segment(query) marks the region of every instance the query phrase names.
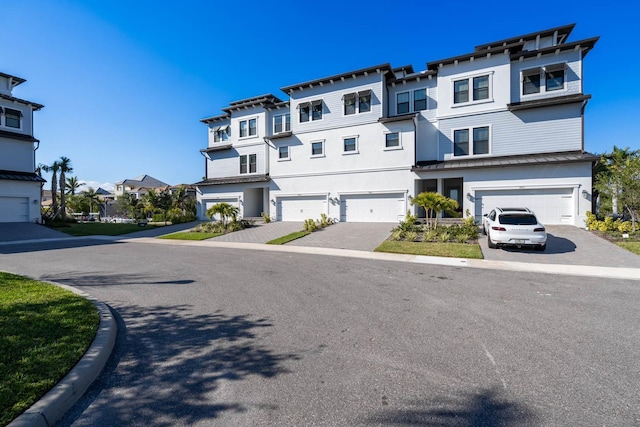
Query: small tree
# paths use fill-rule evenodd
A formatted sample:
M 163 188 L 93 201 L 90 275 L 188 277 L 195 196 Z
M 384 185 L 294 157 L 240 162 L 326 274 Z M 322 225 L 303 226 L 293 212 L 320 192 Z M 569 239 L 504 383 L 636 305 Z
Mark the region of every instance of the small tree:
M 632 224 L 632 230 L 636 232 L 636 225 L 638 214 L 640 210 L 640 150 L 630 151 L 630 148 L 620 149 L 614 146 L 613 153 L 602 155 L 602 161 L 604 168 L 597 174 L 595 186 L 602 196 L 612 199 L 612 205 L 613 213 L 617 213 L 617 208 L 620 204 L 631 218 Z
M 220 215 L 220 222 L 222 223 L 222 227 L 226 230 L 227 228 L 229 217 L 234 223 L 236 220 L 239 212 L 239 208 L 228 203 L 224 202 L 220 202 L 207 209 L 206 214 L 213 222 L 215 215 Z
M 452 215 L 457 215 L 458 203 L 457 201 L 446 197 L 438 193 L 432 192 L 424 192 L 419 194 L 411 200 L 411 204 L 422 207 L 426 212 L 426 223 L 428 228 L 436 228 L 438 223 L 438 214 L 442 211 L 446 212 Z
M 65 190 L 67 195 L 75 195 L 77 190 L 79 189 L 79 187 L 83 185 L 83 183 L 79 181 L 77 177 L 73 176 L 66 179 Z

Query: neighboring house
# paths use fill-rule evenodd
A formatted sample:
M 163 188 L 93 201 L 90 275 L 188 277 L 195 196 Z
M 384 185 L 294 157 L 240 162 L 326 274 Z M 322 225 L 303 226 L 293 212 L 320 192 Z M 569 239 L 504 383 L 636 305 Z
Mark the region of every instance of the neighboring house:
M 168 186 L 169 185 L 148 175 L 142 175 L 133 179 L 127 179 L 115 183 L 114 197 L 117 198 L 125 193 L 132 194 L 136 199 L 140 199 L 140 197 L 152 189 L 154 191 L 159 188 Z
M 469 53 L 427 63 L 426 69 L 415 73 L 411 65 L 393 68 L 387 63 L 281 88 L 290 98 L 285 102 L 270 94 L 234 102 L 220 115 L 200 120 L 209 127 L 209 146 L 203 150 L 206 179 L 197 183 L 200 219 L 212 204 L 223 201 L 239 206 L 242 217 L 257 217 L 263 212 L 281 221 L 300 221 L 325 214 L 341 221 L 376 222 L 398 222 L 409 210 L 424 218 L 424 211 L 410 204 L 411 198 L 422 191 L 435 191 L 458 201 L 461 213 L 480 218 L 496 206 L 527 206 L 534 211 L 543 223 L 584 226 L 585 212 L 591 209 L 592 169 L 597 157 L 584 151 L 583 129 L 584 109 L 591 96 L 583 93 L 583 60 L 599 38 L 567 42 L 574 24 L 480 45 Z
M 33 135 L 33 112 L 42 109 L 43 105 L 17 98 L 13 96 L 13 89 L 27 80 L 0 72 L 0 222 L 41 222 L 41 184 L 45 181 L 36 172 L 36 165 L 35 154 L 40 142 Z

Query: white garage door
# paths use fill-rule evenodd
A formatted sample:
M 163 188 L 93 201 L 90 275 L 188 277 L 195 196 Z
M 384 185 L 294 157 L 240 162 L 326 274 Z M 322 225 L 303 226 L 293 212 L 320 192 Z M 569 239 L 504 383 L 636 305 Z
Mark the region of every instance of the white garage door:
M 203 216 L 208 219 L 210 218 L 206 215 L 207 210 L 213 206 L 219 203 L 227 203 L 233 206 L 239 207 L 238 198 L 227 198 L 223 199 L 203 200 L 204 204 L 204 208 Z M 219 215 L 215 215 L 214 218 L 216 220 L 220 220 Z
M 500 190 L 476 191 L 476 215 L 478 220 L 483 215 L 489 212 L 496 207 L 526 207 L 532 210 L 543 224 L 573 224 L 574 219 L 574 201 L 572 188 L 564 188 L 560 189 L 534 189 Z
M 322 213 L 327 213 L 327 201 L 326 196 L 298 196 L 294 197 L 281 197 L 277 199 L 277 221 L 304 221 L 307 219 L 320 219 Z
M 341 221 L 354 222 L 397 222 L 405 217 L 405 197 L 403 193 L 388 193 L 390 194 L 344 195 L 341 198 L 342 202 L 341 207 Z
M 27 222 L 29 219 L 29 197 L 0 197 L 0 222 Z

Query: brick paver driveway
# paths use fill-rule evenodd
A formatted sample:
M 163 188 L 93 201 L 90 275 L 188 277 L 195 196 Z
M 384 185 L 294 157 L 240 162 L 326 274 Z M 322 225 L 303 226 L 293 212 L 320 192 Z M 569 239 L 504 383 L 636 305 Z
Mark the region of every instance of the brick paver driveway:
M 528 262 L 547 264 L 587 265 L 636 268 L 640 267 L 640 257 L 605 240 L 581 228 L 565 225 L 551 225 L 546 227 L 548 235 L 547 249 L 543 252 L 527 249 L 509 248 L 489 249 L 487 245 L 487 237 L 481 234 L 478 239 L 485 259 L 490 260 L 505 261 Z
M 372 251 L 392 234 L 390 230 L 397 224 L 387 223 L 360 223 L 340 222 L 312 233 L 304 238 L 298 239 L 287 244 L 295 246 L 323 247 L 327 248 L 346 249 L 368 251 Z

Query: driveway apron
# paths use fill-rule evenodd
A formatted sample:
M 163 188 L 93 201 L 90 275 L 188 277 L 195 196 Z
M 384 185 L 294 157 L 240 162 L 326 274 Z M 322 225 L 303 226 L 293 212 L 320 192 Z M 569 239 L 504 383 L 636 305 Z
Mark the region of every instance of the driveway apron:
M 300 239 L 295 240 L 287 244 L 293 246 L 322 247 L 327 248 L 372 251 L 390 236 L 391 230 L 395 225 L 390 223 L 360 223 L 340 222 L 314 232 Z
M 583 229 L 572 226 L 556 225 L 546 226 L 548 236 L 547 249 L 542 252 L 531 249 L 507 248 L 489 249 L 487 245 L 487 236 L 479 235 L 479 241 L 485 260 L 522 262 L 548 264 L 587 265 L 609 267 L 619 267 L 636 268 L 640 267 L 640 257 L 622 248 Z

